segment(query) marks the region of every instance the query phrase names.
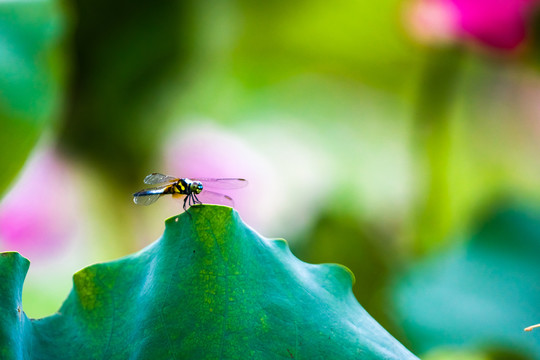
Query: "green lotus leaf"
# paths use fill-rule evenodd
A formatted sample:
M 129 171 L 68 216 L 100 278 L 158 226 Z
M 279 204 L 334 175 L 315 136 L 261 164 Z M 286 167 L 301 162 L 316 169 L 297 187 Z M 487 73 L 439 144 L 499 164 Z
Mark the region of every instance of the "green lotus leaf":
M 0 358 L 6 359 L 317 359 L 417 359 L 387 332 L 358 304 L 351 291 L 353 276 L 345 267 L 334 264 L 315 265 L 304 263 L 292 255 L 285 241 L 265 239 L 244 224 L 234 210 L 219 206 L 194 206 L 186 213 L 166 220 L 164 236 L 138 253 L 114 261 L 90 266 L 74 274 L 74 288 L 57 314 L 41 319 L 28 319 L 22 310 L 21 289 L 29 262 L 17 253 L 3 253 L 0 257 L 0 307 Z

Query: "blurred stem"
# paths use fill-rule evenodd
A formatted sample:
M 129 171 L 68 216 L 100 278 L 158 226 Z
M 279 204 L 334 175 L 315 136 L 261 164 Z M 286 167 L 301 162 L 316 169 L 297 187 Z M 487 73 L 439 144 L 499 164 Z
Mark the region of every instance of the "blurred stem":
M 451 223 L 451 208 L 452 200 L 450 188 L 451 123 L 453 106 L 456 98 L 463 53 L 457 48 L 439 49 L 429 54 L 420 80 L 417 105 L 414 115 L 414 145 L 423 161 L 424 168 L 421 174 L 425 176 L 423 183 L 426 187 L 421 193 L 426 197 L 421 199 L 416 213 L 415 230 L 415 249 L 417 254 L 423 254 L 446 237 Z
M 524 331 L 531 331 L 536 328 L 539 328 L 540 326 L 540 324 L 535 324 L 537 325 L 533 325 L 525 328 Z

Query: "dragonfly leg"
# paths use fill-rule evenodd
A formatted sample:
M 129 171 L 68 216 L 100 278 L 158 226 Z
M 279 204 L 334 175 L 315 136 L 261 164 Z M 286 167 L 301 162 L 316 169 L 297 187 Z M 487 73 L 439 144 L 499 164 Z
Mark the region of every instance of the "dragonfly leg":
M 196 203 L 202 205 L 202 203 L 198 198 L 196 194 L 193 194 L 193 195 L 195 199 Z
M 184 199 L 183 208 L 185 212 L 189 215 L 190 219 L 192 219 L 192 216 L 190 212 L 189 213 L 189 208 L 191 205 L 191 195 L 187 195 Z M 186 209 L 186 204 L 188 205 Z
M 187 199 L 188 201 L 189 196 L 186 196 L 184 199 L 183 203 L 183 207 L 184 211 L 187 211 L 186 205 Z

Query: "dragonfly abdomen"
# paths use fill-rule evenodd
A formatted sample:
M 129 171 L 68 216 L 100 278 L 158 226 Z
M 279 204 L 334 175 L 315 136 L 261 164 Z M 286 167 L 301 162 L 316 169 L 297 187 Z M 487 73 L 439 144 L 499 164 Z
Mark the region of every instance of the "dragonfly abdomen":
M 145 189 L 135 193 L 133 199 L 136 204 L 143 205 L 149 205 L 156 201 L 161 195 L 170 193 L 171 186 L 164 188 Z
M 149 196 L 166 194 L 168 193 L 166 189 L 146 189 L 148 190 L 143 190 L 136 193 L 135 192 L 134 196 L 142 197 L 140 196 Z

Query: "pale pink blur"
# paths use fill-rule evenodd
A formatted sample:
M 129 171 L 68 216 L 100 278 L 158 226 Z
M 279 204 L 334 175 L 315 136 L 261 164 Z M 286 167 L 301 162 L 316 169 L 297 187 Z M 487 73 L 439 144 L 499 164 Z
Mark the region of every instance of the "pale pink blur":
M 60 250 L 73 230 L 76 213 L 72 207 L 75 192 L 69 180 L 69 172 L 66 166 L 54 151 L 50 149 L 44 149 L 37 152 L 28 163 L 16 183 L 0 204 L 0 251 L 17 251 L 27 257 L 47 257 Z
M 238 177 L 247 179 L 249 183 L 247 187 L 235 190 L 224 190 L 220 191 L 234 198 L 234 207 L 245 222 L 267 237 L 293 237 L 310 226 L 328 194 L 320 189 L 320 183 L 312 180 L 323 174 L 331 173 L 327 168 L 331 163 L 323 153 L 311 141 L 310 129 L 303 127 L 296 127 L 294 122 L 284 122 L 278 127 L 245 126 L 234 133 L 214 124 L 199 119 L 191 126 L 184 124 L 176 133 L 172 133 L 167 144 L 164 157 L 166 162 L 161 170 L 180 177 Z M 177 212 L 181 209 L 181 203 L 167 202 Z
M 249 201 L 250 196 L 254 197 L 252 192 L 262 186 L 267 189 L 273 188 L 264 183 L 271 177 L 272 172 L 264 159 L 252 148 L 243 141 L 232 134 L 213 126 L 200 125 L 195 129 L 182 129 L 177 133 L 172 135 L 165 150 L 165 167 L 163 171 L 179 177 L 196 178 L 246 178 L 249 182 L 247 187 L 235 190 L 225 189 L 210 189 L 228 195 L 234 199 L 234 206 L 248 223 L 255 225 L 259 223 L 257 215 L 253 213 L 253 209 L 259 204 Z M 228 205 L 224 202 L 219 202 L 214 199 L 200 199 L 204 202 Z M 177 209 L 180 204 L 176 204 Z
M 405 13 L 405 20 L 410 34 L 420 43 L 441 45 L 451 43 L 456 40 L 456 35 L 459 31 L 458 22 L 459 15 L 454 5 L 448 1 L 432 0 L 417 0 L 408 3 Z

